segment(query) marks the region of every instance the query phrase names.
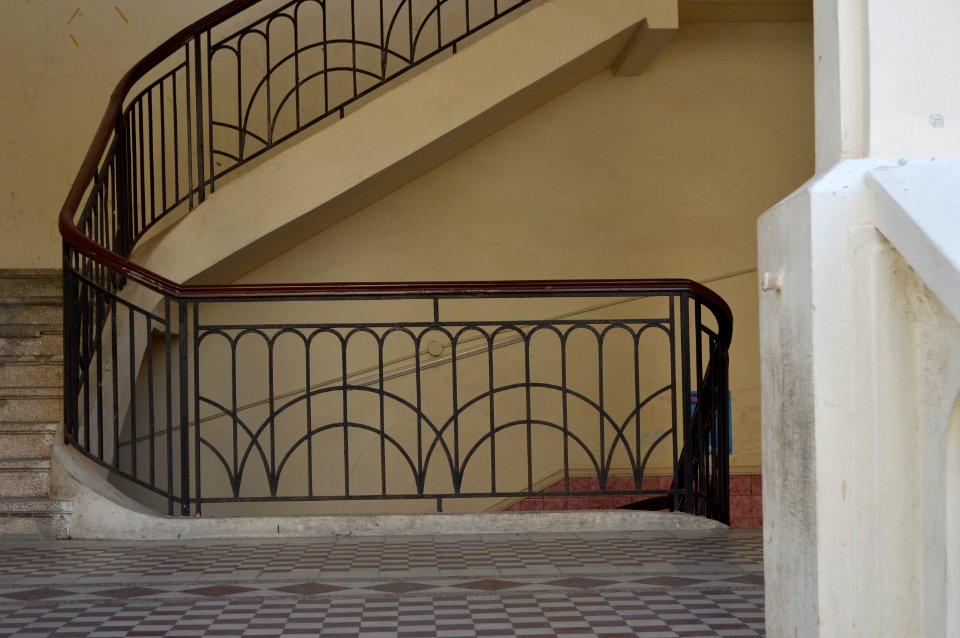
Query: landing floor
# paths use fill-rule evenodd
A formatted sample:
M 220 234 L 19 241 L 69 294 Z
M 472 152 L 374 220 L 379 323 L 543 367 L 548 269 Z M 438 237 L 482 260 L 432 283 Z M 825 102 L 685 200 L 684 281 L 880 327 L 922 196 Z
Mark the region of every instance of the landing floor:
M 714 530 L 691 532 L 639 532 L 619 534 L 535 534 L 414 537 L 349 537 L 306 539 L 119 542 L 0 542 L 0 636 L 116 637 L 179 636 L 364 636 L 440 637 L 521 636 L 641 636 L 648 638 L 763 635 L 762 541 L 759 530 Z

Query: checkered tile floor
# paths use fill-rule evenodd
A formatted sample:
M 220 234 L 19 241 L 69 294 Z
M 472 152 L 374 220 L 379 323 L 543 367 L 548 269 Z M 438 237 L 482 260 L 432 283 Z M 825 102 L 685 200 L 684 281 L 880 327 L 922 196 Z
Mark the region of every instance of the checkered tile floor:
M 114 637 L 141 636 L 464 636 L 613 636 L 678 637 L 763 635 L 762 541 L 758 530 L 712 530 L 708 531 L 607 534 L 557 534 L 414 537 L 359 537 L 226 541 L 140 542 L 15 542 L 0 544 L 0 636 Z

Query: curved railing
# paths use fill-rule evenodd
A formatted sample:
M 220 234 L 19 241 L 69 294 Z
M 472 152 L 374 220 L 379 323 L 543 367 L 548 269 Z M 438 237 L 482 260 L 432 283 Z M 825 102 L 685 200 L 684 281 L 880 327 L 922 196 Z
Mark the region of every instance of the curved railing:
M 235 0 L 169 39 L 127 73 L 119 83 L 60 215 L 64 240 L 65 350 L 65 439 L 129 484 L 144 500 L 162 499 L 170 513 L 199 514 L 204 503 L 397 499 L 424 500 L 524 498 L 537 492 L 539 476 L 559 472 L 569 493 L 579 465 L 596 475 L 599 495 L 643 495 L 642 478 L 655 465 L 683 479 L 666 491 L 670 508 L 727 520 L 727 439 L 726 358 L 733 324 L 728 306 L 713 291 L 688 280 L 625 280 L 236 285 L 182 285 L 129 260 L 134 247 L 154 226 L 186 214 L 235 169 L 325 118 L 339 114 L 364 96 L 529 1 L 381 0 L 371 16 L 358 13 L 353 1 L 296 0 L 269 12 L 255 0 Z

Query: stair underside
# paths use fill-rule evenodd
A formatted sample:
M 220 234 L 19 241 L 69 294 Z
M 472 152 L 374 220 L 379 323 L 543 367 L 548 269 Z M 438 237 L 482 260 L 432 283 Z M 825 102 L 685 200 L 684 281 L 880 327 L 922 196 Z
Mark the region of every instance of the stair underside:
M 678 27 L 676 0 L 557 0 L 538 6 L 473 43 L 459 53 L 383 93 L 332 126 L 325 127 L 221 187 L 200 206 L 170 228 L 142 242 L 132 260 L 177 282 L 223 282 L 235 279 L 393 191 L 602 70 L 613 66 L 619 74 L 639 73 Z

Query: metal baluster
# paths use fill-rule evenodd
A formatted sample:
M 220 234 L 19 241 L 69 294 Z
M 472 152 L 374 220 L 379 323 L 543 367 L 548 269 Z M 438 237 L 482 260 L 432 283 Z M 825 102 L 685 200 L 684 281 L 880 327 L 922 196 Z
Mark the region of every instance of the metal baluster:
M 671 427 L 672 452 L 673 498 L 673 511 L 678 511 L 680 506 L 680 493 L 681 487 L 678 480 L 679 476 L 678 422 L 677 374 L 676 353 L 677 348 L 676 335 L 677 331 L 676 318 L 676 312 L 677 296 L 671 294 L 669 298 L 669 331 L 670 371 Z
M 679 294 L 680 302 L 681 375 L 682 393 L 682 407 L 684 452 L 683 456 L 684 470 L 684 512 L 693 513 L 693 468 L 692 459 L 695 448 L 695 443 L 691 418 L 691 401 L 690 338 L 689 295 L 686 291 Z
M 171 320 L 171 304 L 169 296 L 165 296 L 164 303 L 165 349 L 165 366 L 166 432 L 166 444 L 168 515 L 172 515 L 174 507 L 173 474 L 173 411 L 172 394 L 173 390 L 172 365 Z
M 193 370 L 194 420 L 194 470 L 195 492 L 195 512 L 197 517 L 202 514 L 201 469 L 201 436 L 200 427 L 201 423 L 200 412 L 200 336 L 199 313 L 199 303 L 194 301 L 192 318 L 193 332 L 193 345 L 192 349 L 194 362 Z
M 179 386 L 180 468 L 180 514 L 187 517 L 190 513 L 190 476 L 189 453 L 189 393 L 188 380 L 189 376 L 188 359 L 188 324 L 187 303 L 182 299 L 178 299 L 179 347 L 179 362 L 178 366 Z
M 149 482 L 150 486 L 156 486 L 155 467 L 155 452 L 156 422 L 154 392 L 153 332 L 153 320 L 151 315 L 146 314 L 146 345 L 147 394 L 148 408 L 148 449 L 149 457 L 148 470 Z
M 129 341 L 128 358 L 128 362 L 130 393 L 130 407 L 129 412 L 130 416 L 131 448 L 131 473 L 134 478 L 138 478 L 137 439 L 138 439 L 137 426 L 136 377 L 135 354 L 136 349 L 135 328 L 135 316 L 133 306 L 128 306 L 128 335 Z
M 194 59 L 196 127 L 197 146 L 196 147 L 198 203 L 202 203 L 205 199 L 206 186 L 205 171 L 204 134 L 203 111 L 203 71 L 201 63 L 201 33 L 196 32 L 193 39 Z

